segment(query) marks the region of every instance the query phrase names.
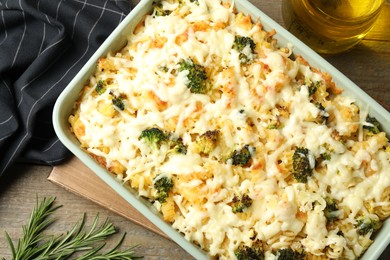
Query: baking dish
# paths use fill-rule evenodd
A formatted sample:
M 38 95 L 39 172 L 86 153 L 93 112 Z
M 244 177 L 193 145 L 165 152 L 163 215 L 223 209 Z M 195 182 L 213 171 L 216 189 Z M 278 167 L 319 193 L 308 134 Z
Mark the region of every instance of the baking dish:
M 152 206 L 147 201 L 137 197 L 136 193 L 122 185 L 115 177 L 102 168 L 88 155 L 81 150 L 77 141 L 69 130 L 67 119 L 73 108 L 73 104 L 77 99 L 80 91 L 89 77 L 94 71 L 97 60 L 111 51 L 119 50 L 126 42 L 126 37 L 134 28 L 142 18 L 151 8 L 153 1 L 145 0 L 139 3 L 136 7 L 126 18 L 110 36 L 86 64 L 75 78 L 68 86 L 61 95 L 56 103 L 53 114 L 53 121 L 56 132 L 62 142 L 82 161 L 88 166 L 101 178 L 151 221 L 162 230 L 176 242 L 197 259 L 203 259 L 207 257 L 203 252 L 186 240 L 168 224 L 161 220 L 160 216 Z M 294 47 L 294 54 L 300 54 L 313 66 L 318 68 L 331 74 L 336 84 L 343 87 L 347 95 L 353 97 L 358 101 L 359 105 L 368 106 L 371 115 L 377 118 L 382 124 L 386 132 L 389 133 L 390 129 L 385 126 L 389 126 L 390 118 L 389 113 L 359 88 L 319 56 L 281 27 L 247 1 L 234 1 L 238 10 L 251 15 L 255 20 L 259 17 L 266 30 L 276 29 L 277 33 L 276 38 L 281 46 L 291 43 Z M 373 244 L 365 254 L 362 259 L 370 259 L 378 257 L 388 244 L 390 240 L 390 236 L 385 234 L 389 231 L 389 221 L 386 222 L 382 229 L 378 234 Z

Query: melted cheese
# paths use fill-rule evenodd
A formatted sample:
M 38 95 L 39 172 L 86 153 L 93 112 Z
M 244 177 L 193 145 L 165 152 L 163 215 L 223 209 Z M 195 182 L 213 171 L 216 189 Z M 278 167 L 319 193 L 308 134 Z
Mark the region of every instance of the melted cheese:
M 390 154 L 383 149 L 388 143 L 387 139 L 365 136 L 362 127 L 368 112 L 363 109 L 354 122 L 354 110 L 349 110 L 355 100 L 342 96 L 328 96 L 328 77 L 298 59 L 289 58 L 292 50 L 281 50 L 262 28 L 260 24 L 253 24 L 219 1 L 213 0 L 162 1 L 162 9 L 171 11 L 171 15 L 161 16 L 147 15 L 141 27 L 128 37 L 128 45 L 118 53 L 108 55 L 95 75 L 90 78 L 88 88 L 82 96 L 74 112 L 84 127 L 84 133 L 76 134 L 88 153 L 103 159 L 105 167 L 117 174 L 119 179 L 135 188 L 141 196 L 149 198 L 160 211 L 163 205 L 155 199 L 157 192 L 153 185 L 156 176 L 164 176 L 178 182 L 170 192 L 174 202 L 172 226 L 213 256 L 222 259 L 234 259 L 236 250 L 243 245 L 251 246 L 256 239 L 266 244 L 265 259 L 275 259 L 277 249 L 296 246 L 311 255 L 350 259 L 359 256 L 367 246 L 355 243 L 361 241 L 356 231 L 356 218 L 372 212 L 372 207 L 389 207 L 389 199 L 382 196 L 390 184 Z M 205 68 L 211 88 L 207 94 L 193 94 L 188 87 L 188 70 L 178 71 L 179 62 L 189 58 Z M 170 133 L 170 138 L 180 138 L 187 147 L 187 154 L 174 153 L 169 143 L 164 143 L 157 149 L 152 148 L 140 138 L 140 132 L 151 127 L 157 127 Z M 293 176 L 292 154 L 297 146 L 309 149 L 309 163 L 313 173 L 307 183 L 298 183 Z M 196 137 L 210 130 L 220 130 L 218 145 L 207 155 L 195 151 Z M 233 165 L 228 159 L 234 150 L 239 149 L 250 144 L 251 161 L 247 166 Z M 325 196 L 337 200 L 341 216 L 334 226 L 327 225 Z M 233 196 L 247 194 L 254 202 L 242 213 L 232 212 Z M 256 50 L 253 54 L 248 44 L 240 53 L 233 47 L 236 35 L 255 38 Z M 310 95 L 310 82 L 321 82 L 326 85 L 322 98 Z M 113 97 L 123 97 L 124 109 L 102 111 L 101 107 L 111 107 Z M 105 81 L 107 90 L 102 94 L 96 94 L 94 88 L 99 80 Z M 243 64 L 239 55 L 245 55 L 251 62 Z M 353 124 L 359 124 L 357 132 L 351 133 Z M 328 160 L 321 159 L 324 154 L 329 154 Z M 336 235 L 342 229 L 346 236 Z M 318 103 L 324 106 L 325 110 L 319 109 Z M 328 121 L 320 122 L 326 116 Z

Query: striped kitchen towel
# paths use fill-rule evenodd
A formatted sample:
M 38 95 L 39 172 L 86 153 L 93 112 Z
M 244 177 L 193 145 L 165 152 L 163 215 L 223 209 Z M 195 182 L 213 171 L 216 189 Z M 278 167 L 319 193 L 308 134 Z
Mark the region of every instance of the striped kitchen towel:
M 129 0 L 0 0 L 0 177 L 15 161 L 21 161 L 54 165 L 59 163 L 71 155 L 57 138 L 53 129 L 51 117 L 54 104 L 58 96 L 94 52 L 125 17 L 130 12 L 132 5 Z

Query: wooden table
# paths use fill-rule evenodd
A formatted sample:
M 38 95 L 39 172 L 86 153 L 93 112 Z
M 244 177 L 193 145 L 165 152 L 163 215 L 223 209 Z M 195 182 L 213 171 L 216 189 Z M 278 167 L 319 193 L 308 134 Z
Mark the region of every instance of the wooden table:
M 52 168 L 48 166 L 17 164 L 10 168 L 0 180 L 0 255 L 10 259 L 10 252 L 4 236 L 6 230 L 14 240 L 20 237 L 22 231 L 21 226 L 27 222 L 31 211 L 35 204 L 36 193 L 39 197 L 46 196 L 56 196 L 58 204 L 64 205 L 54 215 L 59 219 L 48 230 L 54 234 L 63 233 L 71 228 L 82 216 L 86 211 L 89 225 L 98 212 L 102 220 L 108 217 L 120 232 L 107 242 L 112 247 L 123 233 L 127 231 L 126 246 L 140 244 L 136 252 L 148 259 L 192 259 L 187 253 L 173 242 L 154 233 L 85 199 L 71 193 L 47 180 Z M 381 102 L 389 109 L 390 103 L 390 4 L 387 4 L 378 22 L 370 33 L 361 43 L 349 52 L 326 58 L 331 63 L 375 99 Z M 279 23 L 283 24 L 281 13 L 281 1 L 249 0 Z M 390 249 L 388 248 L 380 258 L 384 260 L 390 258 Z

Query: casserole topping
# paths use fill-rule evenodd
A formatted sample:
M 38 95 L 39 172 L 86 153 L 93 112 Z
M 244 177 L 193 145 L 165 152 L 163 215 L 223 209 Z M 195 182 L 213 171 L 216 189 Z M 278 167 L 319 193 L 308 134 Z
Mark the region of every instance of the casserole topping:
M 291 46 L 281 48 L 274 37 L 275 30 L 265 31 L 260 21 L 237 11 L 231 3 L 217 0 L 168 0 L 154 5 L 153 12 L 142 20 L 129 37 L 127 45 L 118 52 L 99 59 L 96 70 L 85 86 L 69 120 L 72 130 L 85 150 L 121 181 L 128 184 L 142 196 L 148 198 L 162 214 L 163 218 L 188 239 L 201 247 L 212 257 L 223 259 L 245 259 L 249 257 L 275 259 L 290 256 L 315 258 L 350 259 L 358 258 L 372 242 L 372 235 L 390 214 L 390 149 L 389 142 L 379 123 L 368 114 L 366 107 L 357 105 L 355 100 L 342 94 L 342 89 L 335 85 L 330 75 L 311 66 L 303 57 L 293 56 Z

